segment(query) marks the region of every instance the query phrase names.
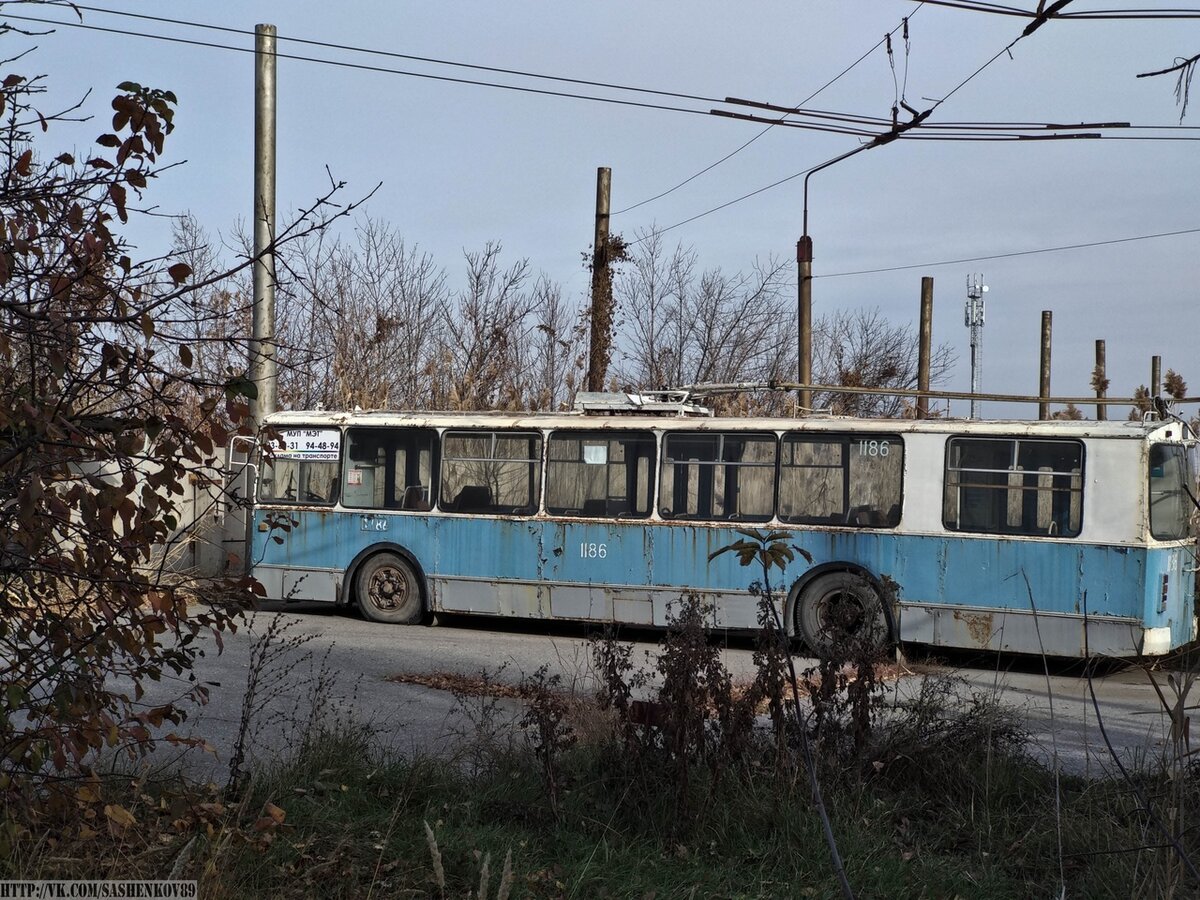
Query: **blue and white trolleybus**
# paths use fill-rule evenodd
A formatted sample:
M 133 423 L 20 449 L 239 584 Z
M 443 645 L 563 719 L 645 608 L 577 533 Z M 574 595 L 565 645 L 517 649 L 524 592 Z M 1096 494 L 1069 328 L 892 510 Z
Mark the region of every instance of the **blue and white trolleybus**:
M 848 602 L 880 611 L 877 626 L 895 641 L 1068 656 L 1164 654 L 1196 638 L 1193 440 L 1184 422 L 877 420 L 816 416 L 804 418 L 724 418 L 688 415 L 690 406 L 662 403 L 608 403 L 600 411 L 553 414 L 284 411 L 266 420 L 277 448 L 260 462 L 250 538 L 251 570 L 272 598 L 356 605 L 369 620 L 410 625 L 439 612 L 665 626 L 670 602 L 691 589 L 712 603 L 714 627 L 754 628 L 757 614 L 746 571 L 731 554 L 708 557 L 750 527 L 784 530 L 814 558 L 789 568 L 781 612 L 788 627 L 819 651 L 826 640 L 831 609 Z

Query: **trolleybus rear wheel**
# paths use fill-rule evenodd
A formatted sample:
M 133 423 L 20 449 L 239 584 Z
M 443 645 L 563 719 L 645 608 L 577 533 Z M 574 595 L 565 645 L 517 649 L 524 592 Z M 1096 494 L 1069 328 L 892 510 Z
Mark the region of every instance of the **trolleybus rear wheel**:
M 355 595 L 357 604 L 363 615 L 374 621 L 395 624 L 414 624 L 420 621 L 423 609 L 420 582 L 412 566 L 396 553 L 383 552 L 369 558 L 360 568 L 355 581 Z
M 879 651 L 886 647 L 890 634 L 879 593 L 864 576 L 851 572 L 832 572 L 817 577 L 804 588 L 796 602 L 794 614 L 796 629 L 813 653 L 825 658 L 835 651 L 850 652 L 852 642 L 862 642 L 863 647 L 872 651 Z

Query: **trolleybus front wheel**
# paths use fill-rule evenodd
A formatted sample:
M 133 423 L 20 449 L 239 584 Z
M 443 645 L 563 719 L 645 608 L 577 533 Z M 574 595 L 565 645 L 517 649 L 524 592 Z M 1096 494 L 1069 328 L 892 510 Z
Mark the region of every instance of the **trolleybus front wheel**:
M 864 576 L 851 572 L 832 572 L 817 577 L 805 587 L 796 601 L 794 614 L 796 629 L 813 653 L 824 658 L 835 652 L 842 654 L 851 653 L 855 644 L 871 652 L 882 651 L 887 645 L 890 635 L 881 597 L 874 587 Z
M 355 581 L 355 594 L 357 605 L 365 617 L 377 622 L 396 624 L 414 624 L 420 621 L 423 608 L 419 578 L 412 566 L 396 553 L 383 552 L 370 557 L 360 568 Z

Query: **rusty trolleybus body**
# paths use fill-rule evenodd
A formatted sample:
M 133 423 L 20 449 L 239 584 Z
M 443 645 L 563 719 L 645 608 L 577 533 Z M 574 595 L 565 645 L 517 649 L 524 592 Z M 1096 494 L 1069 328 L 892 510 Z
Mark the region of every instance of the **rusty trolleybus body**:
M 408 624 L 436 612 L 666 625 L 669 604 L 691 589 L 712 601 L 714 627 L 748 629 L 756 626 L 756 604 L 747 587 L 761 572 L 739 566 L 734 554 L 709 555 L 740 538 L 738 528 L 781 529 L 813 556 L 811 566 L 799 556 L 786 572 L 781 611 L 789 628 L 819 650 L 828 611 L 847 600 L 875 608 L 891 639 L 924 644 L 1070 656 L 1163 654 L 1195 639 L 1194 539 L 1190 533 L 1193 441 L 1183 422 L 878 420 L 843 418 L 700 418 L 627 413 L 615 402 L 606 414 L 283 412 L 268 417 L 277 450 L 261 459 L 249 548 L 252 570 L 271 598 L 357 605 L 370 620 Z M 886 577 L 896 584 L 888 604 L 880 604 Z

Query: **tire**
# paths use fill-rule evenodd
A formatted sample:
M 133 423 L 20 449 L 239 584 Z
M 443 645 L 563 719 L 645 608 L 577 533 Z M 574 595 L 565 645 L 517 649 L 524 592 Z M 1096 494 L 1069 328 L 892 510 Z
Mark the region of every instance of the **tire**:
M 382 552 L 368 558 L 362 565 L 355 578 L 355 600 L 363 615 L 373 621 L 390 624 L 415 624 L 420 621 L 423 610 L 423 601 L 420 581 L 411 564 L 395 553 Z
M 803 589 L 795 604 L 794 613 L 795 628 L 813 653 L 822 658 L 827 658 L 834 653 L 843 655 L 860 648 L 873 652 L 883 651 L 890 639 L 888 623 L 880 595 L 865 576 L 850 572 L 832 572 L 817 577 Z

